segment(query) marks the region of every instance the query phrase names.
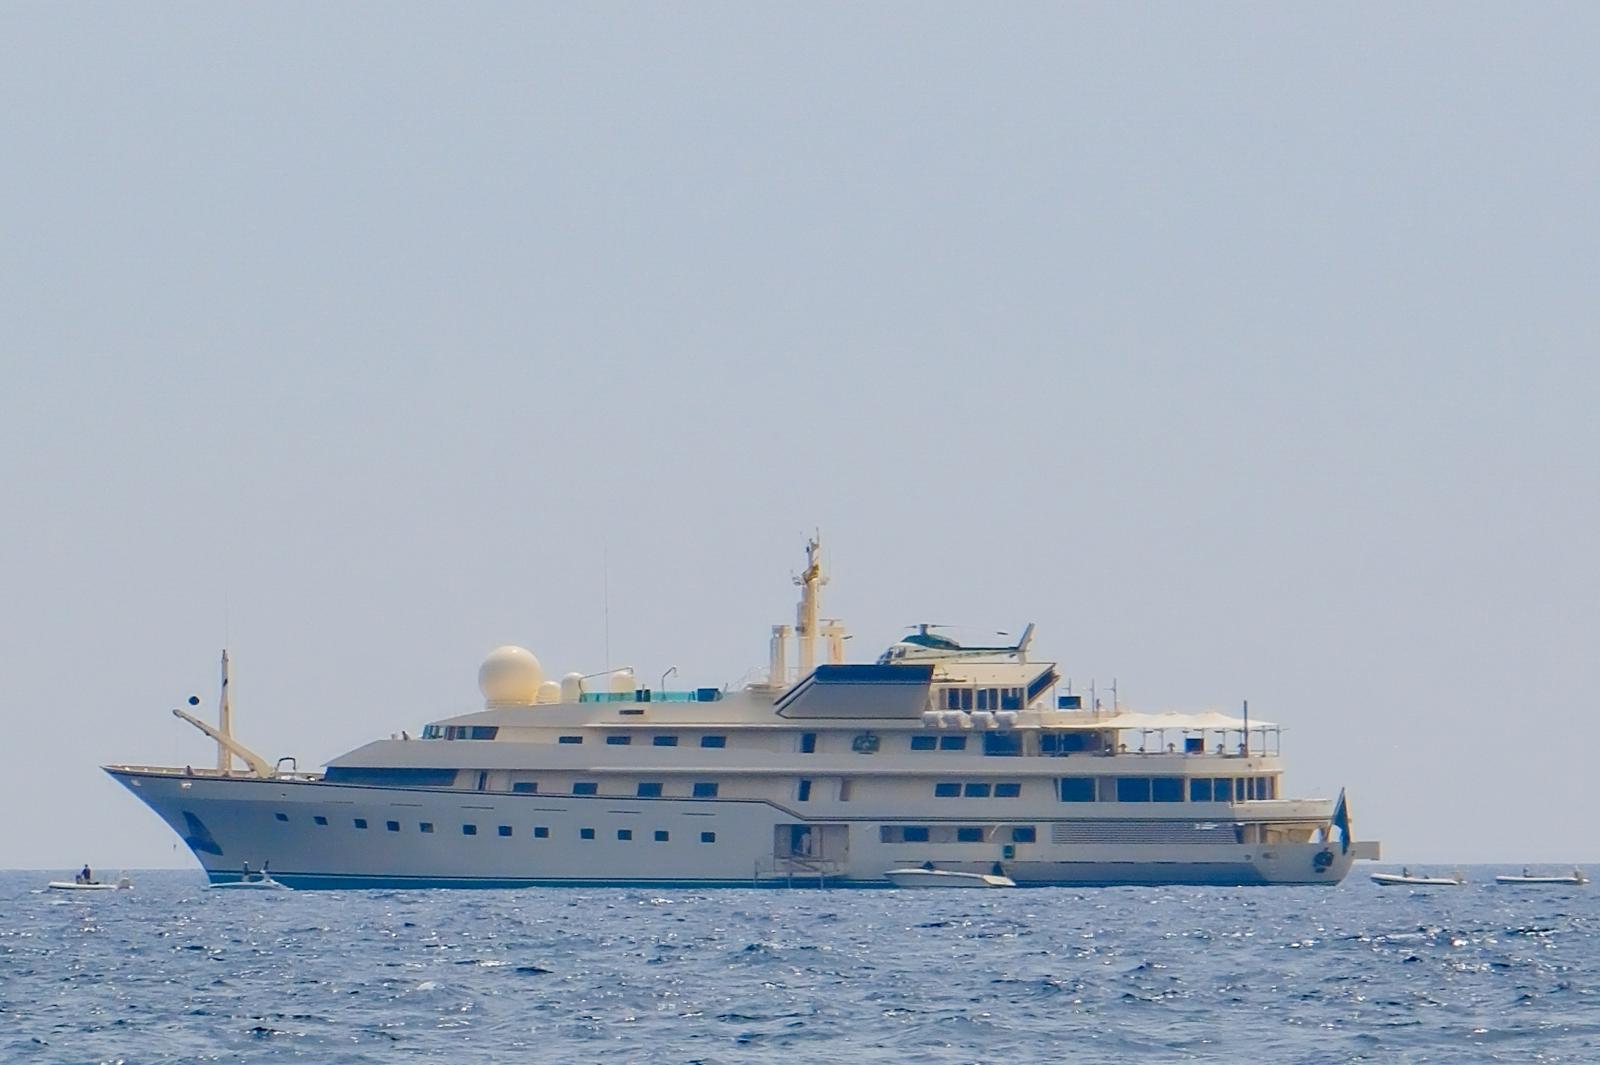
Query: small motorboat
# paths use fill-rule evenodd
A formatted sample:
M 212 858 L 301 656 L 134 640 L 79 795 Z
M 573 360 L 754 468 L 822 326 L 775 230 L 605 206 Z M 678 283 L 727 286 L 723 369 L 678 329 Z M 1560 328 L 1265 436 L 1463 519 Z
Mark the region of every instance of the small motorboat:
M 1495 880 L 1497 884 L 1518 885 L 1556 885 L 1581 886 L 1588 883 L 1588 879 L 1580 868 L 1575 867 L 1570 873 L 1549 875 L 1532 875 L 1525 867 L 1521 875 L 1496 875 Z
M 213 883 L 208 886 L 212 889 L 286 891 L 291 889 L 265 872 L 244 874 L 240 880 Z
M 1000 875 L 943 870 L 929 867 L 911 867 L 887 870 L 883 875 L 895 886 L 901 888 L 1013 888 L 1017 885 L 1011 878 Z
M 1400 873 L 1371 873 L 1371 880 L 1381 886 L 1447 887 L 1462 886 L 1466 882 L 1463 876 L 1458 872 L 1448 877 L 1437 877 L 1412 874 L 1409 869 L 1405 869 Z
M 115 881 L 50 881 L 47 886 L 51 890 L 74 891 L 105 891 L 128 890 L 133 887 L 132 881 L 127 877 L 120 877 Z

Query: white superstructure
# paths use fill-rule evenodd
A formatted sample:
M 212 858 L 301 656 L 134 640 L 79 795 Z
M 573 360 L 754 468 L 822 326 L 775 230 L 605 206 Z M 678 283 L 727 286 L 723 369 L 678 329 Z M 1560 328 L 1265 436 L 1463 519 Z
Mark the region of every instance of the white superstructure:
M 774 626 L 768 680 L 742 689 L 642 689 L 630 672 L 546 680 L 539 660 L 521 647 L 494 650 L 479 672 L 486 707 L 341 754 L 320 774 L 281 771 L 233 738 L 225 700 L 218 728 L 174 710 L 219 742 L 218 769 L 111 766 L 106 769 L 174 827 L 216 883 L 238 879 L 246 863 L 293 887 L 658 884 L 888 886 L 887 870 L 926 868 L 1009 877 L 1018 884 L 1333 884 L 1344 878 L 1356 857 L 1377 857 L 1377 844 L 1353 840 L 1345 798 L 1288 798 L 1274 724 L 1217 714 L 1138 714 L 1100 708 L 1063 689 L 1055 663 L 1031 658 L 1032 625 L 1014 646 L 966 647 L 925 626 L 870 664 L 843 664 L 844 628 L 818 615 L 823 572 L 819 543 L 809 542 L 796 627 Z M 791 638 L 801 670 L 792 684 L 786 667 Z M 820 637 L 828 660 L 816 665 Z

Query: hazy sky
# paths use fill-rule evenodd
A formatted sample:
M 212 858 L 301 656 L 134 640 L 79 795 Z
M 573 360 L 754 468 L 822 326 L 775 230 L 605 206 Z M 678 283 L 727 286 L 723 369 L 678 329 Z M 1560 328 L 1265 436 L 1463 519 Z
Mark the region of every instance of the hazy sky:
M 237 732 L 260 752 L 315 766 L 359 743 L 478 705 L 476 666 L 500 642 L 528 645 L 552 673 L 599 670 L 609 663 L 691 684 L 730 684 L 765 662 L 768 626 L 790 619 L 804 536 L 822 528 L 834 577 L 823 612 L 845 618 L 865 659 L 919 620 L 1014 631 L 1036 620 L 1037 646 L 1079 684 L 1112 679 L 1137 709 L 1236 707 L 1282 722 L 1292 794 L 1349 792 L 1358 830 L 1398 861 L 1600 861 L 1594 765 L 1600 753 L 1600 417 L 1600 7 L 1572 5 L 871 5 L 106 5 L 0 4 L 0 710 L 4 723 L 0 867 L 149 866 L 192 861 L 160 820 L 97 769 L 103 763 L 209 764 L 214 748 L 167 712 L 194 691 L 213 709 L 218 651 L 232 645 Z

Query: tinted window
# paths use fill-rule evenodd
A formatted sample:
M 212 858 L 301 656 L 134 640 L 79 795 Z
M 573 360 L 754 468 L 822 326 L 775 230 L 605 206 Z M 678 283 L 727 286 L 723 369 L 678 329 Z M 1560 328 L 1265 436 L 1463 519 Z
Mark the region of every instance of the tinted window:
M 726 737 L 721 735 L 707 735 L 700 738 L 700 746 L 704 748 L 722 748 L 726 746 Z
M 597 795 L 597 782 L 578 782 L 573 785 L 573 795 Z
M 1117 779 L 1116 788 L 1117 802 L 1149 802 L 1151 798 L 1150 778 L 1123 777 Z
M 994 796 L 997 798 L 1015 798 L 1020 796 L 1020 782 L 1001 782 L 994 785 Z
M 665 842 L 669 840 L 669 832 L 666 830 L 656 830 L 654 833 L 654 839 L 658 842 Z
M 808 779 L 801 779 L 798 784 L 798 791 L 797 795 L 798 801 L 809 801 L 812 781 Z
M 477 826 L 474 824 L 462 824 L 462 834 L 470 836 L 477 834 Z
M 910 749 L 915 750 L 933 750 L 937 748 L 937 744 L 938 738 L 930 735 L 919 735 L 911 737 L 910 744 Z
M 1036 826 L 1017 826 L 1012 828 L 1012 841 L 1018 843 L 1032 843 L 1036 842 Z
M 549 834 L 549 830 L 547 826 L 535 826 L 533 830 L 533 836 L 536 838 L 548 838 Z
M 621 841 L 627 841 L 632 839 L 632 831 L 629 829 L 619 829 L 617 832 L 617 839 Z
M 1094 802 L 1096 795 L 1095 779 L 1091 777 L 1066 777 L 1059 780 L 1060 800 L 1066 802 Z
M 280 812 L 276 812 L 274 815 L 276 820 L 283 822 L 287 822 L 288 818 L 287 814 Z
M 903 838 L 905 842 L 928 842 L 929 838 L 929 830 L 927 826 L 905 826 L 903 829 Z
M 430 822 L 421 822 L 419 825 L 419 830 L 424 833 L 432 833 L 434 830 L 434 825 Z
M 511 826 L 505 825 L 500 825 L 497 830 L 500 837 L 509 837 L 513 835 L 513 832 Z
M 1231 779 L 1227 778 L 1216 778 L 1213 782 L 1214 801 L 1227 802 L 1232 801 L 1231 784 Z
M 354 828 L 364 830 L 368 828 L 368 821 L 364 818 L 354 818 Z
M 658 782 L 641 782 L 637 788 L 637 793 L 638 797 L 660 797 L 662 794 L 662 783 Z
M 1154 777 L 1151 783 L 1153 801 L 1159 802 L 1181 802 L 1183 798 L 1183 779 L 1178 777 Z
M 392 821 L 386 821 L 386 829 L 391 832 L 397 832 L 400 830 L 400 826 L 399 822 L 390 820 Z
M 581 744 L 584 738 L 580 735 L 565 735 L 559 737 L 558 743 L 563 744 Z
M 1012 731 L 984 732 L 984 754 L 991 756 L 1016 756 L 1021 754 L 1021 734 Z
M 817 739 L 817 734 L 809 732 L 801 734 L 800 749 L 801 753 L 814 753 L 816 749 Z
M 969 798 L 986 798 L 991 796 L 991 784 L 984 782 L 974 782 L 965 784 L 964 790 L 965 796 Z
M 939 736 L 939 750 L 965 750 L 967 745 L 967 737 L 962 735 Z
M 518 793 L 537 793 L 537 782 L 517 782 L 513 784 L 512 791 Z
M 709 831 L 700 832 L 700 843 L 715 843 L 716 839 L 716 835 L 715 832 Z
M 693 786 L 693 797 L 700 798 L 706 798 L 717 797 L 718 793 L 718 784 L 715 782 L 696 782 Z
M 328 826 L 328 820 L 326 816 L 320 815 L 314 815 L 313 820 L 315 824 L 322 826 Z
M 595 830 L 592 828 L 580 828 L 580 838 L 586 840 L 591 840 L 595 839 Z
M 964 826 L 957 829 L 957 840 L 960 842 L 982 842 L 984 833 L 982 828 L 973 826 Z
M 1207 778 L 1195 778 L 1190 780 L 1190 802 L 1212 802 L 1212 793 L 1211 780 Z
M 606 736 L 606 745 L 630 745 L 632 736 L 623 734 L 612 734 Z
M 960 784 L 953 782 L 944 782 L 940 783 L 936 783 L 934 793 L 936 797 L 959 797 L 960 793 Z
M 665 747 L 678 745 L 679 737 L 675 735 L 658 735 L 653 738 L 653 745 Z

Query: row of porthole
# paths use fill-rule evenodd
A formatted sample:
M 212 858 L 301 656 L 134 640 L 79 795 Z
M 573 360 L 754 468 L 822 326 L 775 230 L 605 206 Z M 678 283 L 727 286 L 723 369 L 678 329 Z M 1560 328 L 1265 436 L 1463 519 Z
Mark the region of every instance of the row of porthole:
M 533 826 L 531 833 L 533 838 L 544 839 L 550 836 L 549 826 Z M 461 827 L 463 836 L 475 836 L 479 834 L 477 824 L 464 822 Z M 509 825 L 498 825 L 497 832 L 498 837 L 509 838 L 514 836 L 514 830 Z M 596 840 L 596 830 L 592 828 L 580 828 L 579 838 L 585 840 Z M 703 831 L 699 833 L 700 843 L 716 843 L 715 831 Z M 669 830 L 655 830 L 652 838 L 657 842 L 668 842 L 670 838 Z M 418 830 L 425 834 L 433 834 L 435 829 L 434 822 L 418 822 Z M 633 829 L 617 829 L 618 841 L 628 841 L 633 839 Z M 367 818 L 353 818 L 354 828 L 365 831 L 369 826 Z M 401 822 L 390 820 L 385 822 L 386 831 L 401 832 Z M 313 823 L 328 828 L 329 822 L 325 815 L 313 815 Z M 281 822 L 286 822 L 290 819 L 286 813 L 277 812 L 274 817 Z

